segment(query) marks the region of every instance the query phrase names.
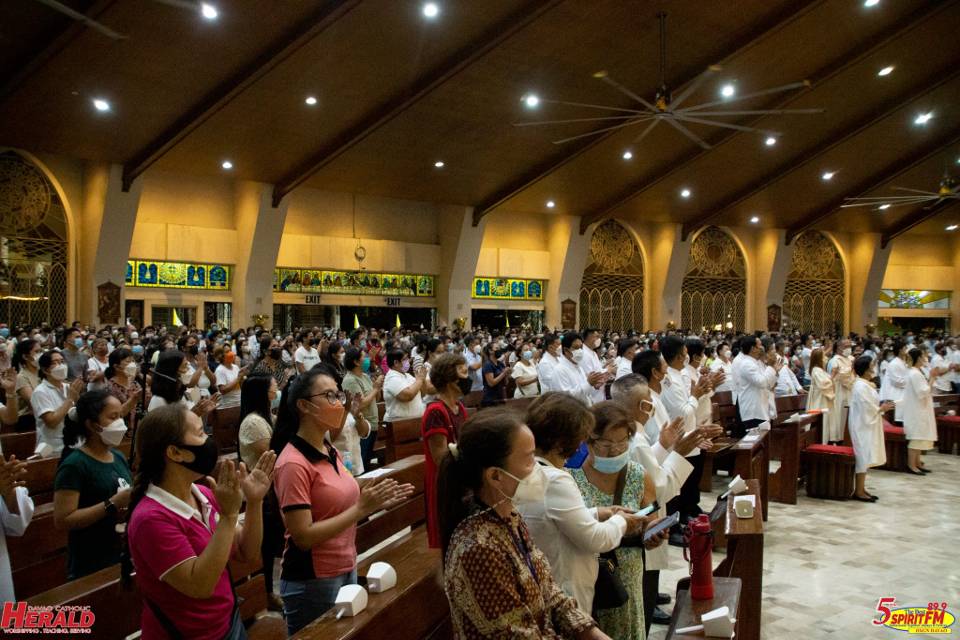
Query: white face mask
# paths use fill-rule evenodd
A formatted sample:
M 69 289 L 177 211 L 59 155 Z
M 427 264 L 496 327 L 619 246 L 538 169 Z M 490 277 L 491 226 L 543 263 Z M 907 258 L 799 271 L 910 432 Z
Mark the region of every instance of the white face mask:
M 518 482 L 517 488 L 512 497 L 507 497 L 516 504 L 533 503 L 543 502 L 545 496 L 546 486 L 545 476 L 542 468 L 539 464 L 535 464 L 534 469 L 525 478 L 520 479 L 503 469 L 499 469 L 504 473 Z
M 131 362 L 127 364 L 124 368 L 124 373 L 128 378 L 132 378 L 136 375 L 138 367 L 136 363 Z
M 117 446 L 121 443 L 126 432 L 127 428 L 122 418 L 118 418 L 103 428 L 99 435 L 104 444 L 111 446 Z
M 65 363 L 61 363 L 50 368 L 49 371 L 51 377 L 56 380 L 61 381 L 65 380 L 68 374 L 68 368 Z
M 571 357 L 574 363 L 579 364 L 583 359 L 584 354 L 582 348 L 571 351 Z
M 843 348 L 842 355 L 846 357 L 850 357 L 852 354 L 852 348 L 848 347 L 844 349 Z
M 180 375 L 180 381 L 185 385 L 189 384 L 191 381 L 193 376 L 188 371 L 181 374 Z

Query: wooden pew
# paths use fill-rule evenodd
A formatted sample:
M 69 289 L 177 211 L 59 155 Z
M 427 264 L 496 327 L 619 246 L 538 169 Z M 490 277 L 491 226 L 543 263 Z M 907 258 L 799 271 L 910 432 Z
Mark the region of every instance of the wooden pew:
M 483 393 L 482 389 L 477 391 L 472 391 L 465 395 L 462 401 L 465 407 L 469 409 L 478 409 L 482 400 Z
M 211 433 L 218 443 L 221 452 L 227 452 L 238 451 L 239 442 L 240 406 L 215 409 L 208 415 L 208 424 L 212 429 Z
M 788 504 L 796 504 L 798 484 L 801 475 L 800 452 L 810 444 L 819 443 L 822 424 L 822 414 L 803 414 L 798 420 L 788 421 L 784 418 L 774 423 L 770 433 L 770 459 L 779 460 L 780 466 L 775 473 L 770 474 L 768 494 L 770 500 Z
M 731 448 L 734 458 L 733 476 L 739 475 L 743 479 L 749 481 L 754 480 L 758 483 L 761 502 L 762 519 L 766 521 L 768 517 L 770 442 L 770 431 L 764 431 L 756 438 L 752 438 L 748 435 Z
M 357 553 L 361 554 L 408 526 L 414 528 L 425 521 L 424 476 L 424 457 L 422 453 L 392 462 L 384 468 L 387 472 L 382 476 L 392 478 L 399 483 L 411 483 L 414 487 L 414 492 L 407 500 L 387 511 L 378 513 L 358 524 L 356 538 Z M 363 481 L 362 475 L 359 480 Z
M 520 413 L 525 414 L 531 404 L 536 400 L 538 396 L 528 396 L 530 397 L 512 398 L 512 397 L 505 402 L 505 406 L 510 409 Z
M 423 452 L 423 445 L 421 440 L 422 424 L 421 418 L 411 418 L 384 423 L 384 447 L 385 463 L 390 463 L 403 458 Z
M 743 591 L 737 618 L 737 638 L 758 640 L 760 635 L 763 565 L 764 529 L 762 515 L 763 498 L 760 494 L 760 484 L 757 479 L 747 480 L 747 491 L 739 495 L 756 495 L 757 507 L 752 518 L 738 518 L 735 513 L 733 496 L 728 498 L 725 530 L 726 542 L 726 555 L 714 571 L 715 581 L 719 578 L 738 578 L 742 583 Z
M 737 618 L 735 638 L 740 639 L 746 637 L 741 635 L 740 624 L 741 580 L 734 578 L 722 578 L 714 577 L 714 597 L 709 600 L 692 600 L 689 591 L 690 578 L 681 579 L 678 583 L 671 621 L 665 638 L 677 640 L 703 640 L 704 636 L 702 630 L 691 634 L 677 634 L 676 629 L 700 624 L 700 615 L 726 605 L 729 609 L 731 616 Z
M 25 431 L 18 433 L 5 433 L 0 436 L 0 450 L 2 450 L 4 457 L 8 458 L 11 455 L 16 455 L 17 459 L 21 460 L 25 460 L 33 454 L 36 446 L 36 431 Z

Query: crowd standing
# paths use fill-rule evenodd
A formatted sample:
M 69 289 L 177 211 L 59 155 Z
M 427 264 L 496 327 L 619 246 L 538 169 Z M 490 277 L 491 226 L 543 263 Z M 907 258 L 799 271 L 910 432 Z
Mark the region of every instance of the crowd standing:
M 856 454 L 856 500 L 876 502 L 865 483 L 868 470 L 884 463 L 883 424 L 887 411 L 906 430 L 911 474 L 926 475 L 923 455 L 937 440 L 932 394 L 960 391 L 960 342 L 947 335 L 860 336 L 610 331 L 455 330 L 299 328 L 295 329 L 92 326 L 0 328 L 0 418 L 6 430 L 36 433 L 35 457 L 59 457 L 54 496 L 54 523 L 68 532 L 67 576 L 73 580 L 122 561 L 126 577 L 134 570 L 144 599 L 143 637 L 244 638 L 226 566 L 229 559 L 262 558 L 271 608 L 282 611 L 292 634 L 332 607 L 339 587 L 357 581 L 356 525 L 360 520 L 407 499 L 413 488 L 390 479 L 360 484 L 354 479 L 373 465 L 381 399 L 386 421 L 415 418 L 422 422 L 428 541 L 444 554 L 444 576 L 455 631 L 462 638 L 525 635 L 532 637 L 641 638 L 667 617 L 659 608 L 658 573 L 670 565 L 666 542 L 679 543 L 680 527 L 644 541 L 643 531 L 667 514 L 680 513 L 682 523 L 699 515 L 703 453 L 724 430 L 711 421 L 711 398 L 729 391 L 737 410 L 736 437 L 775 418 L 777 396 L 804 395 L 807 409 L 825 411 L 823 442 L 840 443 L 848 430 Z M 23 535 L 33 512 L 22 461 L 10 455 L 0 467 L 0 515 L 5 535 Z M 212 410 L 239 407 L 238 461 L 223 460 L 216 481 L 210 479 L 220 456 L 205 421 Z M 597 592 L 598 554 L 612 565 L 628 596 L 624 603 Z M 0 592 L 14 599 L 4 537 L 0 537 Z M 508 398 L 535 398 L 524 416 L 498 408 Z M 273 588 L 273 562 L 283 556 L 279 589 Z M 481 409 L 468 410 L 464 397 L 477 394 Z M 133 438 L 132 461 L 119 449 Z

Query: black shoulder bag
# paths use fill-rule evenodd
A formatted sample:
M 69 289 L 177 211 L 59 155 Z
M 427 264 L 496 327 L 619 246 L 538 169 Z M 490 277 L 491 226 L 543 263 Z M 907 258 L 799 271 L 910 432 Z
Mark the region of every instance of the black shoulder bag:
M 609 609 L 621 607 L 629 601 L 629 594 L 617 575 L 618 563 L 614 549 L 599 555 L 599 570 L 595 586 L 593 605 L 593 610 Z M 625 466 L 618 475 L 613 504 L 617 505 L 621 504 L 625 486 L 627 469 Z

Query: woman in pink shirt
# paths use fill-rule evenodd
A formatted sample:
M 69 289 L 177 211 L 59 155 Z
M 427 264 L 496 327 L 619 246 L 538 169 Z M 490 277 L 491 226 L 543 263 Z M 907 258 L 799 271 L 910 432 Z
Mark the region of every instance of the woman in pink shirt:
M 123 558 L 122 575 L 126 582 L 135 567 L 137 583 L 143 600 L 142 639 L 239 640 L 247 637 L 238 613 L 227 564 L 231 558 L 246 563 L 259 558 L 262 533 L 262 501 L 270 487 L 276 455 L 267 450 L 250 473 L 242 462 L 238 470 L 232 460 L 223 460 L 217 482 L 208 477 L 218 462 L 218 449 L 214 439 L 205 435 L 201 419 L 178 403 L 151 410 L 143 420 L 137 432 L 137 457 L 140 462 L 130 500 L 130 514 L 127 526 L 128 549 Z M 248 503 L 242 528 L 237 526 L 239 511 L 244 498 Z M 206 477 L 213 489 L 194 483 Z
M 332 370 L 322 362 L 292 381 L 280 411 L 271 444 L 272 450 L 281 452 L 277 460 L 275 489 L 286 529 L 280 586 L 288 632 L 292 635 L 331 608 L 341 586 L 357 583 L 355 538 L 357 522 L 382 509 L 389 508 L 410 496 L 414 488 L 410 484 L 401 485 L 389 478 L 365 484 L 362 489 L 343 463 L 342 457 L 333 445 L 346 420 L 345 395 L 338 387 Z

